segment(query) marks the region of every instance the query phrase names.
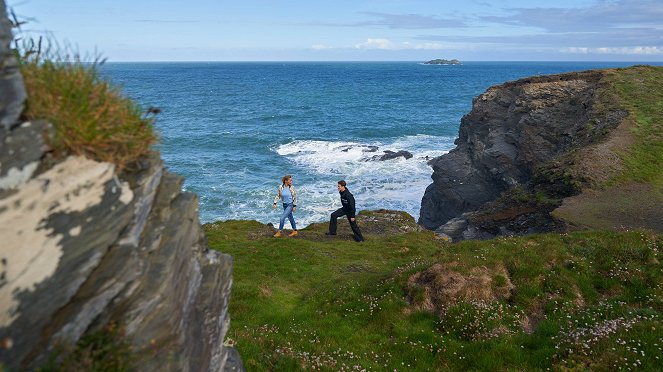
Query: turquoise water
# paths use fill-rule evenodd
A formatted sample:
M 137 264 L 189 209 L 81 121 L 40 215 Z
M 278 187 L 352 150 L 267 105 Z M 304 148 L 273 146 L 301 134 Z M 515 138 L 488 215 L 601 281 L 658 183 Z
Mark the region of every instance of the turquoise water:
M 282 175 L 291 174 L 298 191 L 299 209 L 295 215 L 300 226 L 328 219 L 329 213 L 340 206 L 335 185 L 337 180 L 345 179 L 356 198 L 358 209 L 386 208 L 404 210 L 418 218 L 421 198 L 433 172 L 426 161 L 452 149 L 461 117 L 471 109 L 472 99 L 492 85 L 526 76 L 632 65 L 625 63 L 559 62 L 472 62 L 457 66 L 424 65 L 414 62 L 246 63 L 107 63 L 102 68 L 102 73 L 123 87 L 125 93 L 146 107 L 155 106 L 162 110 L 156 125 L 160 138 L 159 149 L 169 170 L 187 177 L 184 188 L 200 195 L 202 222 L 233 219 L 253 219 L 266 223 L 277 223 L 279 214 L 270 208 Z M 385 150 L 406 150 L 414 154 L 413 158 L 376 161 L 369 159 Z

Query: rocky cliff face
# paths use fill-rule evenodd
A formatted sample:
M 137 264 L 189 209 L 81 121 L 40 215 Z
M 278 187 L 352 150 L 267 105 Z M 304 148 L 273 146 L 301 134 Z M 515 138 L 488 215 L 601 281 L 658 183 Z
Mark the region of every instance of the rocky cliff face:
M 603 73 L 599 70 L 522 79 L 492 87 L 473 101 L 473 108 L 461 121 L 459 137 L 454 144 L 458 146 L 447 154 L 433 160 L 433 182 L 427 189 L 423 198 L 419 223 L 426 227 L 449 235 L 456 240 L 468 238 L 487 238 L 502 234 L 520 234 L 555 230 L 563 227 L 548 213 L 560 204 L 554 200 L 579 193 L 575 180 L 566 173 L 565 156 L 579 149 L 602 140 L 609 131 L 620 124 L 627 113 L 618 107 L 597 109 L 597 102 L 602 100 Z M 532 200 L 531 195 L 539 195 L 541 200 Z
M 157 153 L 141 162 L 139 170 L 118 175 L 113 165 L 74 156 L 58 160 L 50 156 L 48 144 L 49 124 L 41 121 L 20 122 L 25 93 L 16 60 L 8 48 L 12 31 L 5 13 L 5 5 L 0 3 L 0 185 L 0 362 L 9 369 L 31 369 L 41 365 L 60 342 L 74 343 L 87 333 L 100 329 L 111 323 L 121 325 L 136 354 L 133 366 L 139 370 L 216 371 L 240 366 L 226 364 L 229 351 L 222 343 L 229 324 L 228 305 L 232 280 L 232 258 L 208 249 L 198 218 L 198 202 L 196 194 L 181 192 L 183 178 L 166 172 Z

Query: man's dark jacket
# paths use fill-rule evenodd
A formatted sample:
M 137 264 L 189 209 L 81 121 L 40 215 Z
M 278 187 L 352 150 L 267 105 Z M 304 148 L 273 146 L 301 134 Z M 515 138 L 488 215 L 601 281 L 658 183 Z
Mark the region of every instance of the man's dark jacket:
M 353 218 L 355 217 L 356 210 L 355 207 L 355 200 L 353 196 L 346 187 L 344 191 L 340 192 L 339 191 L 343 210 L 348 217 Z

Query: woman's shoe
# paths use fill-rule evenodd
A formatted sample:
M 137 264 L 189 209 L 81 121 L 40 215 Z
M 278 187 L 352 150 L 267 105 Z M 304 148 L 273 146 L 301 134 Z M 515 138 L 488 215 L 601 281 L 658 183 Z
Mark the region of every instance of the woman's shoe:
M 274 237 L 277 238 L 281 237 L 281 231 L 278 231 L 275 235 L 274 233 Z
M 294 237 L 298 235 L 298 231 L 295 230 L 291 232 L 288 236 L 290 237 Z

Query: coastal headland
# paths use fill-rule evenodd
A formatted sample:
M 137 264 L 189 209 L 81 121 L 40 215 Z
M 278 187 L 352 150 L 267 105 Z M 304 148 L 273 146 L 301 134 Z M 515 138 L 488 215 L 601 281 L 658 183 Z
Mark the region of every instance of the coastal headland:
M 433 182 L 424 196 L 419 222 L 403 211 L 362 211 L 357 217 L 367 241 L 354 243 L 347 222 L 340 221 L 337 237 L 325 236 L 326 223 L 311 224 L 295 238 L 273 238 L 274 227 L 253 221 L 226 221 L 200 225 L 197 195 L 182 190 L 183 178 L 167 171 L 158 153 L 148 149 L 154 139 L 150 121 L 84 65 L 34 61 L 11 50 L 11 25 L 2 2 L 0 13 L 0 232 L 2 237 L 0 292 L 0 369 L 111 370 L 362 370 L 505 370 L 659 368 L 663 339 L 663 273 L 661 269 L 663 192 L 663 68 L 647 66 L 533 77 L 493 86 L 474 100 L 472 109 L 462 120 L 455 150 L 431 161 Z M 91 90 L 83 95 L 61 95 L 62 86 Z M 66 101 L 80 104 L 81 110 L 50 110 Z M 90 113 L 93 125 L 76 125 L 78 116 Z M 120 116 L 138 124 L 118 122 Z M 46 85 L 39 77 L 53 77 Z

